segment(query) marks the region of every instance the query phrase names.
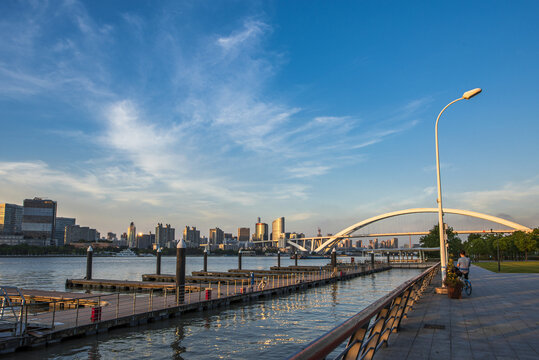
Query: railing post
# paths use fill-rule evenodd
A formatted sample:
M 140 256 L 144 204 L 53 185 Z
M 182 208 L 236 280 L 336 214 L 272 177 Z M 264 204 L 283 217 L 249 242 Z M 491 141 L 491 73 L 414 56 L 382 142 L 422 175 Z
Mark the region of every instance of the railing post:
M 57 301 L 53 300 L 53 312 L 51 326 L 51 330 L 54 330 L 55 318 L 56 306 L 56 302 Z
M 78 323 L 79 311 L 79 305 L 80 299 L 77 298 L 76 305 L 76 320 L 75 327 L 78 327 Z
M 369 325 L 367 322 L 366 324 L 361 327 L 356 331 L 352 335 L 347 343 L 347 347 L 351 346 L 345 354 L 344 353 L 343 359 L 357 359 Z
M 120 294 L 118 291 L 117 296 L 116 309 L 115 314 L 116 319 L 118 319 L 119 315 L 119 308 L 120 298 Z

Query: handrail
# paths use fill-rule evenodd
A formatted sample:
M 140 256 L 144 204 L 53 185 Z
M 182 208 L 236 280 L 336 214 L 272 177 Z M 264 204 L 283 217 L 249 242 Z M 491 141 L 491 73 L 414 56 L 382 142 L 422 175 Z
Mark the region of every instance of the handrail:
M 347 339 L 350 339 L 347 348 L 336 358 L 343 358 L 348 359 L 348 352 L 360 342 L 360 346 L 357 350 L 357 357 L 371 359 L 381 342 L 386 342 L 391 332 L 395 332 L 399 325 L 402 318 L 421 294 L 439 268 L 439 262 L 422 273 L 405 282 L 388 294 L 382 297 L 355 315 L 309 344 L 303 349 L 289 358 L 290 360 L 319 359 L 324 358 L 332 352 Z M 380 340 L 381 336 L 386 334 L 389 327 L 387 338 Z M 373 318 L 376 319 L 376 324 L 369 325 Z M 421 285 L 412 295 L 413 289 Z M 383 324 L 378 324 L 379 320 L 383 320 Z M 377 326 L 382 326 L 377 330 L 373 330 Z M 370 343 L 376 339 L 375 345 Z M 392 325 L 396 320 L 396 326 Z M 397 305 L 396 315 L 394 312 Z M 391 321 L 391 326 L 387 327 Z M 412 304 L 408 305 L 411 300 Z

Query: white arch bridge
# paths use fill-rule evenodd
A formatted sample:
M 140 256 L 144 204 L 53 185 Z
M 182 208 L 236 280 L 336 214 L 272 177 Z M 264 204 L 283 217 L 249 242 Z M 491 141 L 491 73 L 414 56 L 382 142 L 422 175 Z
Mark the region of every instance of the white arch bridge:
M 366 226 L 382 220 L 398 216 L 404 215 L 424 213 L 438 213 L 438 208 L 415 208 L 386 213 L 366 219 L 348 227 L 334 235 L 322 237 L 301 238 L 295 239 L 288 239 L 286 243 L 301 251 L 322 254 L 328 254 L 342 240 L 350 238 L 378 236 L 415 235 L 419 235 L 428 234 L 428 232 L 385 233 L 383 234 L 375 234 L 352 236 L 353 233 Z M 523 231 L 528 232 L 532 230 L 527 227 L 511 221 L 497 217 L 473 211 L 445 208 L 443 214 L 452 214 L 461 215 L 493 222 L 511 228 L 507 230 L 493 230 L 493 232 L 500 233 L 508 233 L 516 231 Z M 464 231 L 454 231 L 457 233 L 483 233 L 485 230 L 470 230 Z

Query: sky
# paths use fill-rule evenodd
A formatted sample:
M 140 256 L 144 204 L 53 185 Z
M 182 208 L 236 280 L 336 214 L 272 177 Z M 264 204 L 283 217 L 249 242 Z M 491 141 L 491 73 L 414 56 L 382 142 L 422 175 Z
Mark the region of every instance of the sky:
M 58 201 L 58 216 L 76 217 L 79 224 L 122 234 L 133 220 L 140 232 L 154 231 L 156 223 L 171 223 L 179 235 L 185 225 L 196 226 L 204 236 L 214 226 L 235 234 L 237 227 L 254 227 L 257 217 L 268 223 L 280 216 L 286 217 L 286 230 L 315 235 L 319 226 L 323 233 L 334 233 L 360 220 L 386 212 L 419 207 L 436 207 L 436 188 L 434 123 L 442 108 L 471 88 L 483 88 L 481 95 L 453 104 L 442 116 L 439 127 L 440 156 L 444 206 L 500 216 L 531 227 L 539 226 L 539 147 L 536 140 L 539 129 L 539 29 L 537 1 L 375 1 L 7 1 L 0 1 L 0 202 L 21 204 L 24 198 L 42 197 Z M 403 228 L 419 220 L 402 221 L 397 225 Z

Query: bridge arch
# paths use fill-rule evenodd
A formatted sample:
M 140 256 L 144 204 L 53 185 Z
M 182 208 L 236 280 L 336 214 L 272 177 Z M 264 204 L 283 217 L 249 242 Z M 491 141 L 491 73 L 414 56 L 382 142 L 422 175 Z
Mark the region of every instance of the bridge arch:
M 343 238 L 348 236 L 354 232 L 368 225 L 381 220 L 402 215 L 422 213 L 437 213 L 439 208 L 413 208 L 382 214 L 366 219 L 348 227 L 332 236 L 315 249 L 315 252 L 327 252 L 333 248 Z M 491 221 L 511 228 L 517 230 L 529 232 L 531 229 L 527 227 L 511 221 L 490 215 L 467 210 L 443 208 L 444 213 L 462 215 L 481 219 Z

